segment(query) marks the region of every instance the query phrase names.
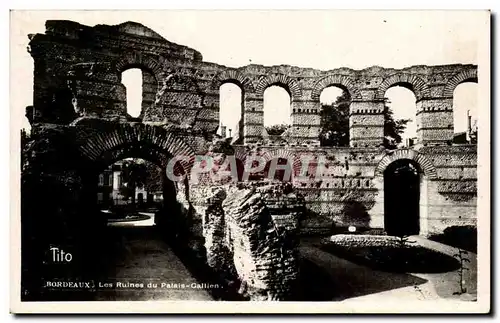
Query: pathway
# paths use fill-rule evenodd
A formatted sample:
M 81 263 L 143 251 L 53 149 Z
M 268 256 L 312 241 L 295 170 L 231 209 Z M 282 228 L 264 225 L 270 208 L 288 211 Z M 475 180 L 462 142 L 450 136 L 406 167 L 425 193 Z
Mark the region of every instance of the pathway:
M 330 277 L 316 292 L 324 294 L 325 300 L 347 301 L 352 300 L 383 301 L 400 300 L 408 301 L 419 300 L 435 300 L 460 298 L 469 300 L 475 298 L 476 289 L 476 255 L 472 253 L 467 254 L 470 261 L 467 265 L 468 270 L 465 277 L 468 294 L 457 296 L 452 293 L 459 290 L 459 276 L 457 270 L 444 273 L 394 273 L 375 270 L 365 266 L 361 266 L 322 250 L 315 245 L 318 240 L 303 240 L 299 249 L 302 258 L 308 260 L 313 263 Z M 458 249 L 428 240 L 422 237 L 410 237 L 423 246 L 451 255 L 455 254 Z
M 101 280 L 102 286 L 106 283 L 112 284 L 111 288 L 103 288 L 99 291 L 97 300 L 145 301 L 150 300 L 212 300 L 210 293 L 196 280 L 167 244 L 161 239 L 152 224 L 153 219 L 141 221 L 135 221 L 128 223 L 114 223 L 109 227 L 108 246 L 103 252 L 105 274 Z

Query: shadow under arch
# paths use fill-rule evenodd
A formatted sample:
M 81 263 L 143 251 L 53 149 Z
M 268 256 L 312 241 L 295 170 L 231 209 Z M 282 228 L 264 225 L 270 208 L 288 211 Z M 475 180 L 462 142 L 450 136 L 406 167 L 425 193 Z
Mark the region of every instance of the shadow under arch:
M 163 194 L 163 205 L 158 212 L 155 222 L 160 230 L 175 231 L 184 231 L 183 223 L 173 223 L 181 218 L 188 210 L 183 210 L 178 198 L 189 200 L 189 186 L 188 175 L 194 161 L 194 152 L 184 141 L 181 134 L 164 129 L 160 126 L 137 123 L 99 123 L 85 127 L 78 127 L 76 132 L 78 149 L 85 160 L 86 166 L 82 177 L 85 181 L 83 186 L 85 202 L 91 205 L 96 204 L 96 195 L 97 179 L 100 172 L 117 161 L 129 158 L 141 158 L 154 164 L 161 169 L 161 175 Z

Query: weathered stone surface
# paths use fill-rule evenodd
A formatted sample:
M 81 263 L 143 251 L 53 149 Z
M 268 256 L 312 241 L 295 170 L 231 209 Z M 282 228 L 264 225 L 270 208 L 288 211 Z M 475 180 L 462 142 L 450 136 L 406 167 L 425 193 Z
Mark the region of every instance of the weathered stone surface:
M 281 300 L 290 298 L 293 293 L 298 273 L 297 237 L 296 233 L 299 215 L 297 201 L 291 202 L 294 195 L 281 186 L 270 185 L 257 188 L 240 189 L 234 192 L 222 203 L 227 219 L 235 268 L 246 289 L 246 293 L 253 300 Z M 276 222 L 271 213 L 282 210 L 281 219 Z M 274 202 L 266 198 L 274 197 Z
M 219 108 L 218 87 L 225 82 L 232 82 L 241 87 L 244 93 L 242 127 L 235 132 L 247 143 L 254 143 L 263 139 L 263 93 L 268 86 L 280 83 L 291 95 L 292 136 L 287 140 L 291 145 L 307 142 L 310 147 L 318 145 L 319 109 L 319 98 L 322 90 L 331 85 L 339 86 L 347 90 L 353 99 L 353 121 L 369 118 L 375 113 L 381 113 L 379 107 L 383 101 L 386 90 L 395 85 L 405 86 L 414 92 L 418 102 L 423 102 L 424 106 L 436 105 L 428 102 L 446 101 L 452 98 L 454 87 L 465 81 L 477 82 L 477 65 L 414 66 L 401 69 L 384 68 L 376 66 L 360 70 L 338 68 L 325 71 L 286 65 L 273 66 L 251 65 L 238 68 L 231 68 L 203 61 L 200 53 L 190 48 L 172 43 L 145 26 L 131 22 L 113 26 L 102 25 L 91 27 L 68 21 L 47 21 L 46 34 L 31 35 L 30 52 L 35 62 L 34 106 L 37 119 L 50 122 L 65 123 L 75 118 L 73 109 L 79 113 L 95 115 L 106 118 L 118 117 L 126 119 L 125 100 L 120 73 L 131 67 L 142 69 L 145 83 L 142 119 L 149 121 L 166 121 L 213 133 L 218 126 L 218 112 Z M 426 131 L 433 118 L 432 109 L 420 109 L 419 138 L 421 143 L 435 143 L 444 144 L 451 139 L 452 134 L 444 129 L 436 134 Z M 351 146 L 377 146 L 382 138 L 378 131 L 358 132 L 351 137 Z M 376 118 L 368 122 L 383 126 L 380 119 Z M 445 111 L 452 116 L 452 106 L 447 106 Z

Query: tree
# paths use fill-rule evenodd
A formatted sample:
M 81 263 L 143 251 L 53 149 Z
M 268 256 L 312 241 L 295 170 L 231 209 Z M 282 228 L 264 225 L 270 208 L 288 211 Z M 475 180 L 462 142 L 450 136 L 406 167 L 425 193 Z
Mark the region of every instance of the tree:
M 410 119 L 401 119 L 395 120 L 393 111 L 387 106 L 388 101 L 386 99 L 386 103 L 384 106 L 384 114 L 385 118 L 384 127 L 384 147 L 389 149 L 393 149 L 397 148 L 397 144 L 401 143 L 402 139 L 401 135 L 404 131 L 406 129 L 407 123 L 411 121 Z
M 347 91 L 343 91 L 333 104 L 322 104 L 321 117 L 320 125 L 321 129 L 319 137 L 321 146 L 349 146 L 349 108 L 351 101 L 351 97 Z M 384 108 L 385 123 L 384 121 L 384 137 L 383 146 L 389 149 L 395 149 L 402 140 L 401 134 L 403 133 L 410 119 L 401 119 L 395 120 L 393 112 L 385 103 Z
M 344 91 L 336 100 L 333 104 L 327 105 L 329 104 L 322 105 L 320 126 L 321 124 L 321 131 L 319 136 L 321 146 L 349 146 L 349 108 L 351 101 L 351 97 L 347 91 Z
M 124 185 L 120 189 L 121 194 L 124 195 L 125 200 L 131 199 L 133 205 L 135 205 L 135 194 L 136 188 L 141 188 L 145 185 L 147 177 L 147 169 L 145 163 L 142 163 L 135 160 L 125 160 L 122 165 L 122 177 Z
M 148 192 L 155 192 L 162 191 L 163 189 L 163 178 L 162 176 L 163 170 L 156 165 L 152 163 L 146 163 L 147 175 L 146 177 L 145 188 Z

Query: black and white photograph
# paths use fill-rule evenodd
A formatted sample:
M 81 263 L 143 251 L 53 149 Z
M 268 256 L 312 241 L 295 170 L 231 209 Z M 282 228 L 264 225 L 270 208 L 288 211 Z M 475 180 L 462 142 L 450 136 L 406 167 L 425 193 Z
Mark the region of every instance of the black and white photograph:
M 12 150 L 11 190 L 18 193 L 11 200 L 11 311 L 15 313 L 107 312 L 198 313 L 486 313 L 490 311 L 490 12 L 486 10 L 387 11 L 335 10 L 244 10 L 54 11 L 12 10 L 10 14 L 10 77 L 11 131 L 18 148 Z

